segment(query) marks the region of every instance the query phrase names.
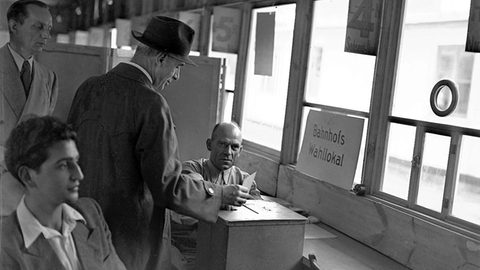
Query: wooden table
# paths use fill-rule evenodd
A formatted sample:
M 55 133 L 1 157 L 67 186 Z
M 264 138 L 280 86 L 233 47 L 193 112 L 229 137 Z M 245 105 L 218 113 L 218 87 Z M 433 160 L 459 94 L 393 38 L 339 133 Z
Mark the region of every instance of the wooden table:
M 249 200 L 246 205 L 252 210 L 245 207 L 239 207 L 234 211 L 220 211 L 218 221 L 214 224 L 199 222 L 197 246 L 196 269 L 201 270 L 205 269 L 214 270 L 232 270 L 237 269 L 242 270 L 255 269 L 270 270 L 302 269 L 302 254 L 304 246 L 304 241 L 306 218 L 279 204 L 271 201 Z

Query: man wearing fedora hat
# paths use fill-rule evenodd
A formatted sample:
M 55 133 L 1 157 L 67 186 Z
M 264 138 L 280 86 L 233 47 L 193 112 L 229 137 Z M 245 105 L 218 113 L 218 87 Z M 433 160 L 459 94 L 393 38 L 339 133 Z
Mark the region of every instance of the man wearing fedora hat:
M 174 126 L 168 105 L 159 92 L 167 85 L 180 77 L 180 68 L 185 64 L 195 65 L 188 57 L 193 38 L 194 31 L 184 23 L 168 17 L 155 16 L 149 22 L 143 34 L 132 30 L 133 35 L 140 43 L 130 63 L 121 63 L 106 74 L 87 79 L 79 88 L 74 99 L 68 119 L 78 134 L 78 147 L 81 151 L 79 163 L 84 170 L 85 177 L 80 195 L 94 198 L 99 202 L 111 231 L 113 243 L 120 258 L 129 270 L 152 269 L 170 269 L 170 217 L 167 208 L 186 215 L 208 222 L 215 222 L 222 204 L 241 206 L 250 197 L 247 188 L 237 185 L 220 186 L 206 181 L 196 174 L 181 174 L 182 166 L 178 156 L 177 141 Z

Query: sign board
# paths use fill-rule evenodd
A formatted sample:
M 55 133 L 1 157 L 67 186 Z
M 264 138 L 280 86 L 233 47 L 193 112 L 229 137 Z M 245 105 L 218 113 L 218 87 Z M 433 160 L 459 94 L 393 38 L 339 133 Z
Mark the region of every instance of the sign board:
M 132 18 L 131 21 L 131 30 L 138 31 L 138 32 L 143 33 L 148 23 L 151 18 L 151 15 L 143 15 L 145 16 L 140 16 Z M 140 42 L 136 40 L 136 39 L 132 37 L 130 40 L 130 46 L 134 47 Z
M 70 43 L 70 35 L 68 34 L 57 34 L 56 41 L 57 43 L 61 43 L 66 44 Z
M 364 119 L 329 113 L 311 110 L 308 116 L 305 131 L 302 147 L 296 168 L 299 171 L 313 177 L 348 190 L 352 189 L 363 133 Z
M 238 53 L 239 46 L 239 42 L 241 23 L 241 10 L 232 8 L 227 8 L 215 6 L 213 13 L 214 17 L 213 21 L 212 34 L 212 51 L 231 53 Z
M 105 32 L 103 28 L 97 27 L 91 27 L 89 30 L 89 45 L 92 46 L 103 47 L 104 45 L 104 40 L 105 36 L 104 34 Z
M 376 55 L 378 45 L 381 16 L 381 0 L 350 0 L 349 3 L 345 46 L 344 51 L 349 52 L 370 55 Z
M 201 14 L 197 13 L 189 12 L 180 12 L 179 15 L 179 20 L 183 22 L 192 28 L 195 32 L 194 38 L 191 47 L 191 51 L 199 51 L 199 42 L 200 30 L 201 18 Z
M 470 10 L 470 14 L 468 24 L 467 36 L 466 47 L 465 51 L 476 52 L 480 52 L 480 0 L 471 0 Z
M 254 73 L 255 75 L 272 76 L 273 72 L 274 47 L 275 33 L 275 17 L 276 17 L 274 12 L 267 12 L 263 13 L 257 13 L 256 33 L 255 44 L 255 50 Z
M 130 39 L 132 26 L 132 22 L 130 20 L 126 19 L 116 19 L 115 22 L 115 26 L 117 29 L 117 35 L 116 44 L 118 48 L 122 47 L 123 46 L 129 46 L 130 44 Z
M 75 44 L 78 45 L 88 45 L 89 33 L 88 31 L 82 31 L 79 30 L 75 31 Z

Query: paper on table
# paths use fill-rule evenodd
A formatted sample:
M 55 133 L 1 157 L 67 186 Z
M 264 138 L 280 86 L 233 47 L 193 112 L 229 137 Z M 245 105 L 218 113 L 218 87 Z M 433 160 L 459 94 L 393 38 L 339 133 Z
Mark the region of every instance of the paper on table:
M 243 186 L 248 188 L 249 192 L 250 190 L 256 175 L 256 172 L 254 172 L 254 173 L 247 177 L 243 182 Z

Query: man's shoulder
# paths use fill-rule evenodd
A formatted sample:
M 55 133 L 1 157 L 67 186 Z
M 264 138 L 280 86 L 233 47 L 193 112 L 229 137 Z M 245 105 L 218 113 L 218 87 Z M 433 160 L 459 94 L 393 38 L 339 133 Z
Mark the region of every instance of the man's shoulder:
M 15 65 L 14 59 L 9 50 L 7 44 L 4 45 L 4 46 L 0 48 L 0 70 L 1 68 L 2 72 L 6 72 L 6 70 Z
M 14 211 L 14 212 L 8 215 L 0 217 L 1 220 L 0 221 L 3 229 L 5 226 L 9 226 L 9 227 L 15 224 L 16 211 Z M 2 234 L 5 230 L 2 229 Z
M 33 62 L 34 60 L 34 73 L 42 74 L 42 76 L 49 77 L 54 77 L 55 75 L 55 73 L 51 70 L 45 66 L 41 63 L 34 59 Z
M 21 240 L 21 236 L 19 234 L 21 229 L 20 228 L 17 217 L 16 211 L 14 211 L 14 212 L 7 216 L 0 217 L 1 221 L 1 228 L 2 228 L 0 237 L 3 243 L 2 244 L 2 248 L 4 248 L 3 242 L 4 243 L 9 243 L 16 242 L 20 240 Z
M 0 47 L 0 57 L 4 58 L 4 57 L 9 55 L 9 54 L 11 55 L 8 48 L 8 44 L 3 45 L 5 46 Z
M 238 173 L 245 177 L 249 176 L 249 173 L 242 170 L 238 167 L 234 165 L 230 168 L 235 172 Z
M 94 199 L 85 197 L 83 197 L 78 199 L 75 203 L 69 205 L 76 210 L 84 217 L 87 222 L 87 224 L 90 224 L 98 222 L 101 218 L 102 213 L 99 205 Z
M 182 163 L 182 166 L 185 168 L 192 168 L 196 169 L 205 167 L 206 166 L 207 166 L 208 159 L 204 158 L 199 158 L 201 159 L 195 159 L 187 160 Z

